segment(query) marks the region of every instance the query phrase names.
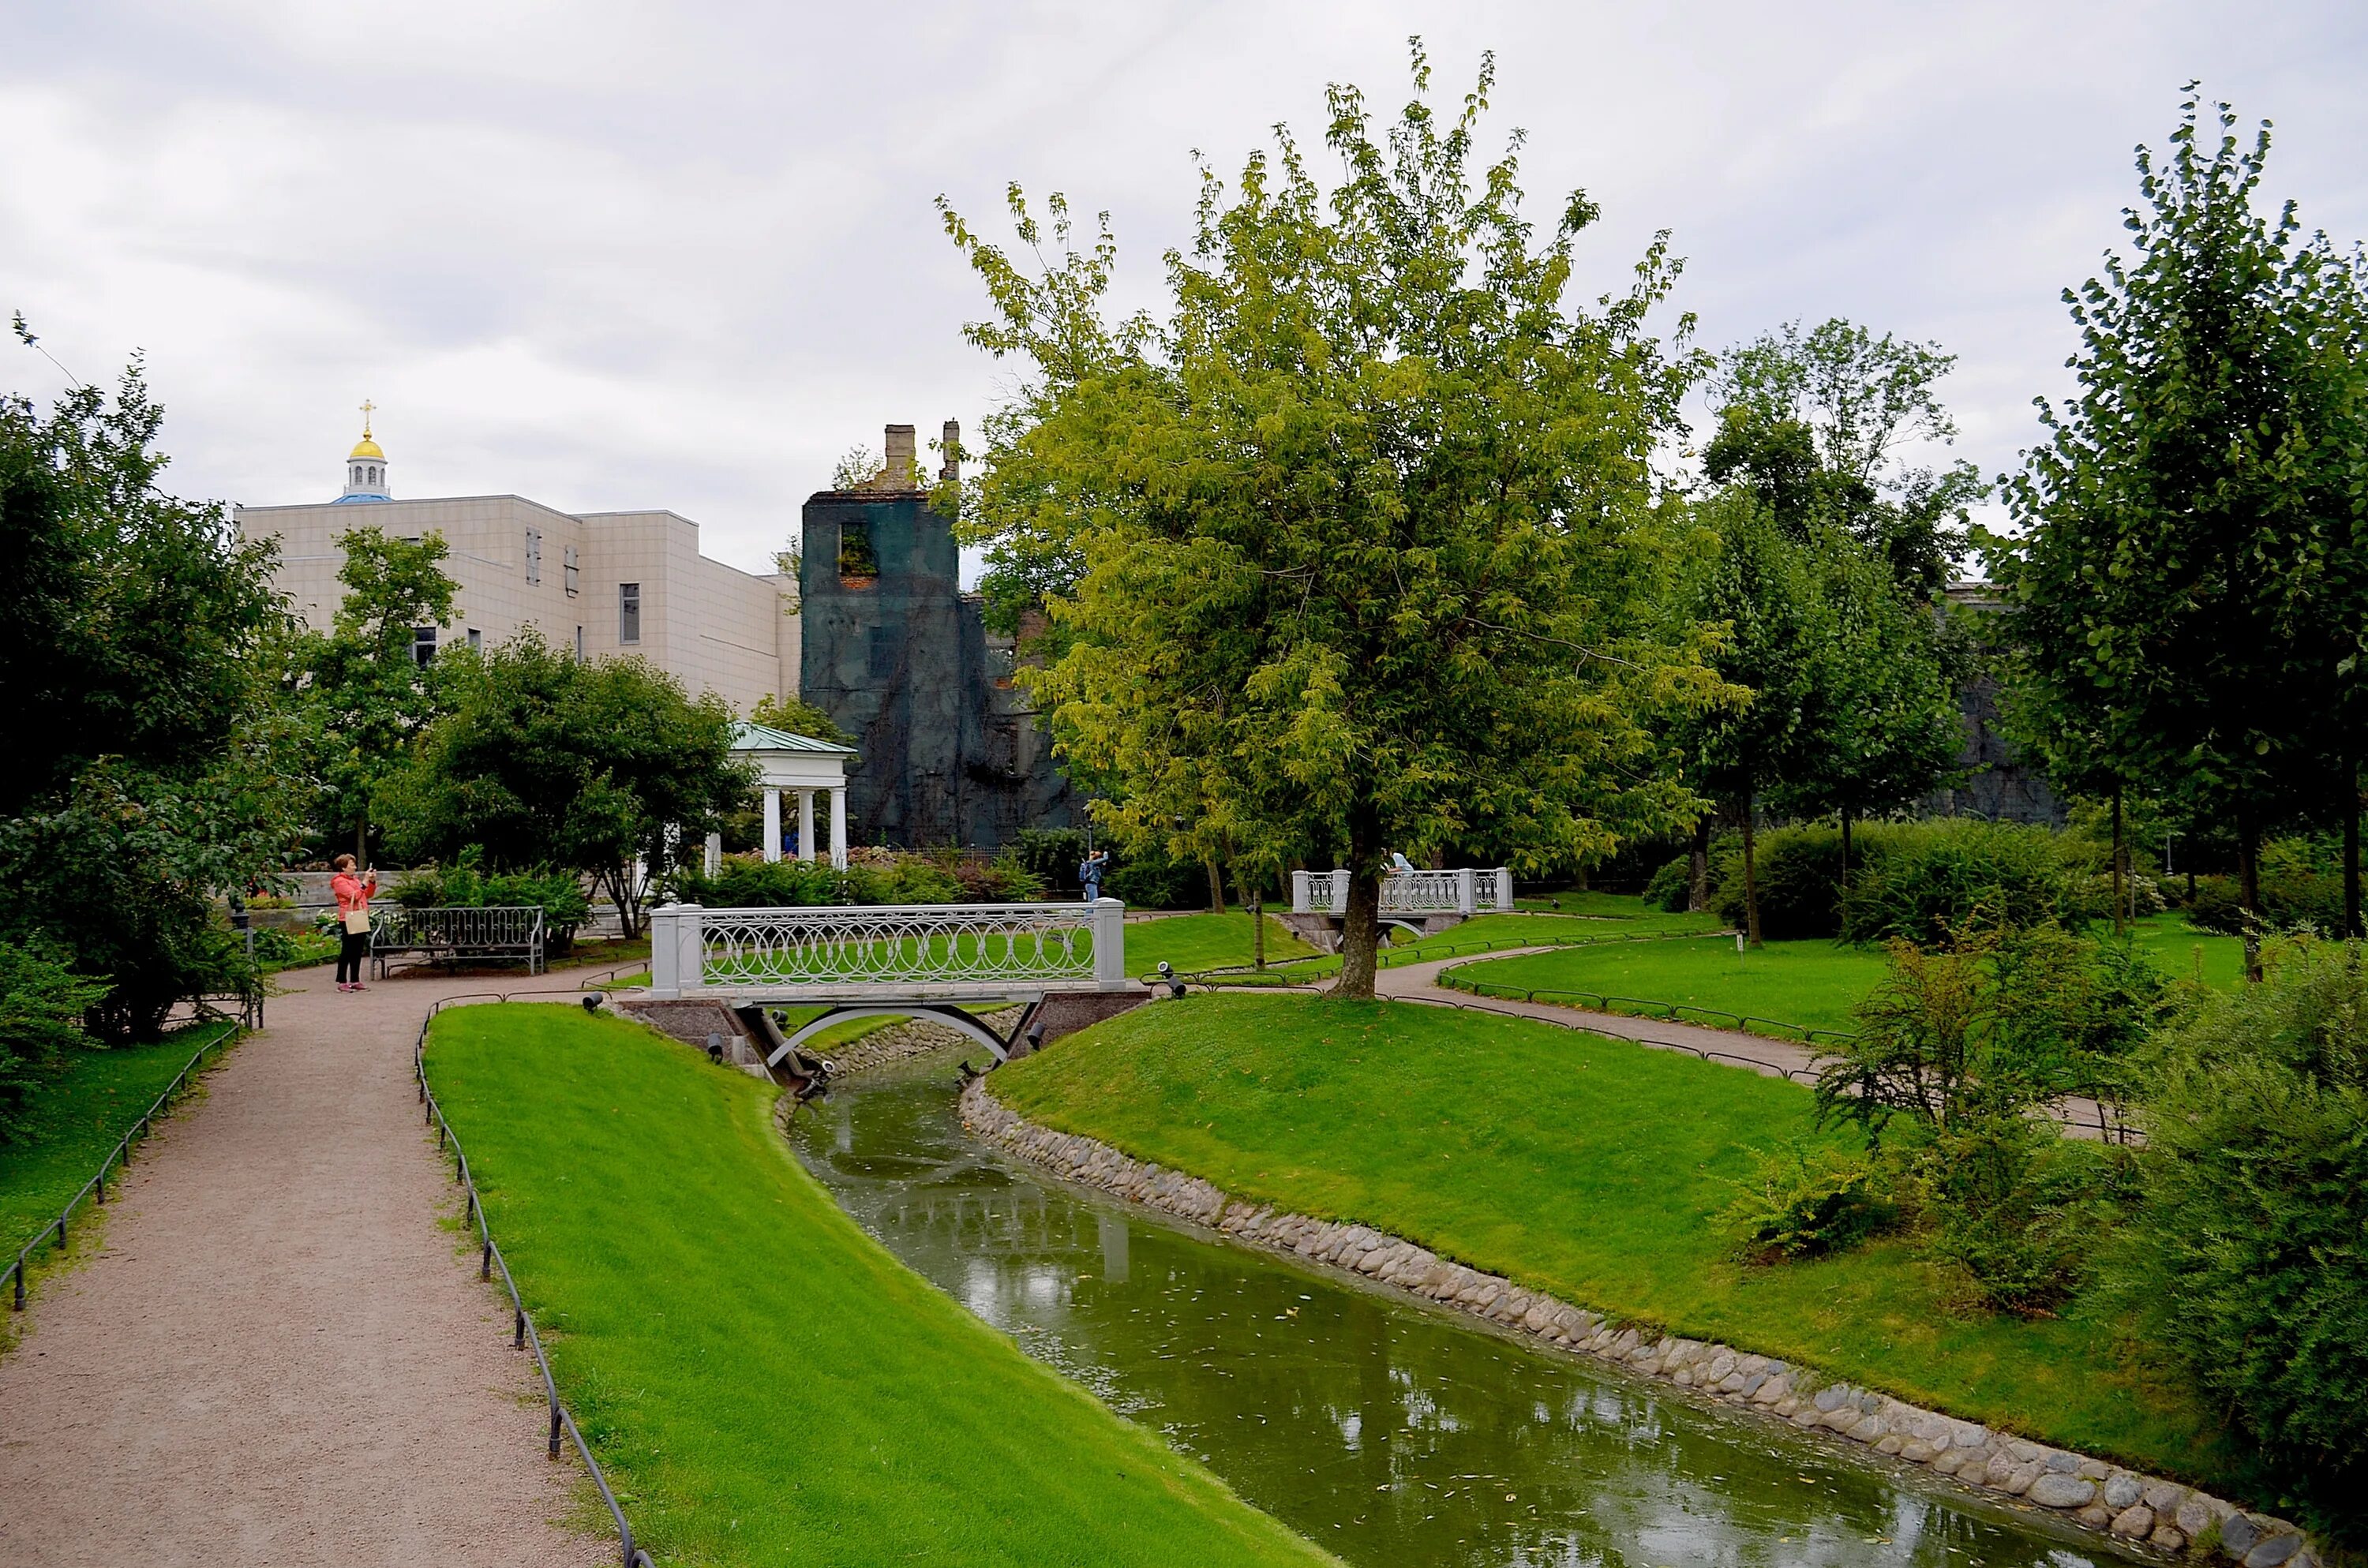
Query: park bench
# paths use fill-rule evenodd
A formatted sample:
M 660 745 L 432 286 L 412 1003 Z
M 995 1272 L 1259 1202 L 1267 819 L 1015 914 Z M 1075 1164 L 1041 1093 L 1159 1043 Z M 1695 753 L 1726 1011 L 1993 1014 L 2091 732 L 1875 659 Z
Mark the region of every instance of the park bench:
M 470 960 L 526 962 L 530 974 L 542 972 L 545 949 L 544 910 L 539 905 L 476 907 L 420 907 L 385 906 L 373 909 L 370 952 L 379 978 L 384 978 L 390 958 L 409 954 L 432 964 Z

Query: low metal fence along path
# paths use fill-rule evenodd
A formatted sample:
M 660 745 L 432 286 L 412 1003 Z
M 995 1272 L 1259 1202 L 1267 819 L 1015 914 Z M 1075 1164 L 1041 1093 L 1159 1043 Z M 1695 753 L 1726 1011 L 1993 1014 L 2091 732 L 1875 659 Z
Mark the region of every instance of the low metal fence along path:
M 621 1568 L 655 1568 L 648 1552 L 636 1545 L 630 1522 L 582 1432 L 559 1394 L 551 1363 L 507 1264 L 491 1233 L 489 1221 L 459 1137 L 450 1127 L 428 1081 L 424 1054 L 434 1019 L 447 1006 L 507 1002 L 527 995 L 559 997 L 579 995 L 592 983 L 588 979 L 572 992 L 489 993 L 438 999 L 423 1017 L 415 1045 L 415 1079 L 426 1122 L 437 1130 L 438 1150 L 453 1158 L 455 1177 L 464 1193 L 464 1220 L 477 1230 L 481 1255 L 480 1278 L 491 1282 L 497 1272 L 513 1307 L 512 1347 L 531 1350 L 544 1388 L 548 1413 L 547 1455 L 554 1462 L 562 1457 L 563 1438 L 573 1444 L 618 1532 Z M 587 1007 L 598 1006 L 597 996 L 584 996 Z
M 13 1311 L 23 1312 L 28 1302 L 28 1263 L 37 1251 L 49 1244 L 61 1251 L 68 1244 L 70 1219 L 87 1199 L 95 1205 L 106 1204 L 108 1172 L 129 1165 L 133 1149 L 183 1090 L 206 1056 L 237 1037 L 240 1029 L 234 1022 L 220 1023 L 213 1037 L 199 1044 L 179 1073 L 102 1159 L 97 1171 L 68 1201 L 54 1221 L 47 1222 L 19 1248 L 11 1266 Z

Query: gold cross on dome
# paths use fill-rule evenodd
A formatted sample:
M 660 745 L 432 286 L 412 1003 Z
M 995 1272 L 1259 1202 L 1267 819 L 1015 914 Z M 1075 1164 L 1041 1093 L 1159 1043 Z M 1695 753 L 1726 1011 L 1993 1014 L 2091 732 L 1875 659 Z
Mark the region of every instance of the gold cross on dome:
M 359 407 L 365 416 L 365 427 L 364 434 L 367 438 L 370 434 L 370 415 L 375 407 L 374 403 L 367 399 Z

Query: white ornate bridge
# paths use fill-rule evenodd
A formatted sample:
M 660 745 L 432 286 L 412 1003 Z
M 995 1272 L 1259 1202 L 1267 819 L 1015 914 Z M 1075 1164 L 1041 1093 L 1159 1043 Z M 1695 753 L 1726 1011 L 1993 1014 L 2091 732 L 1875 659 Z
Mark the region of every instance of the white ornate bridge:
M 1380 913 L 1383 919 L 1511 912 L 1515 907 L 1511 872 L 1508 868 L 1410 871 L 1390 874 L 1382 881 Z M 1292 913 L 1345 916 L 1352 874 L 1345 869 L 1327 872 L 1295 871 L 1292 875 Z
M 943 1021 L 985 1044 L 1001 1060 L 1010 1046 L 976 1022 L 966 1005 L 1036 1004 L 1051 994 L 1139 992 L 1125 971 L 1121 902 L 1103 899 L 1087 903 L 781 907 L 711 910 L 695 904 L 668 904 L 652 912 L 651 1000 L 711 1000 L 727 1006 L 823 1006 L 826 1013 L 786 1039 L 771 1054 L 776 1063 L 811 1034 L 850 1017 L 889 1014 Z

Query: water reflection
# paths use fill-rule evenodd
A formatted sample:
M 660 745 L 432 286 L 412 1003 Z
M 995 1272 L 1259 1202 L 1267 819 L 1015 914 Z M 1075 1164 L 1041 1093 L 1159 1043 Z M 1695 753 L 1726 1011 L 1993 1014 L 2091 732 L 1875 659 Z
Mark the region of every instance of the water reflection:
M 1530 1348 L 1448 1316 L 1179 1230 L 1045 1180 L 970 1141 L 954 1118 L 951 1072 L 942 1064 L 835 1089 L 828 1102 L 800 1114 L 795 1139 L 803 1160 L 856 1219 L 905 1261 L 1028 1349 L 1208 1464 L 1246 1497 L 1355 1563 L 1645 1568 L 1649 1565 L 2025 1565 L 2064 1568 L 2123 1560 L 2047 1521 L 1979 1508 L 1859 1465 L 1841 1465 L 1783 1429 L 1697 1409 L 1655 1388 Z

